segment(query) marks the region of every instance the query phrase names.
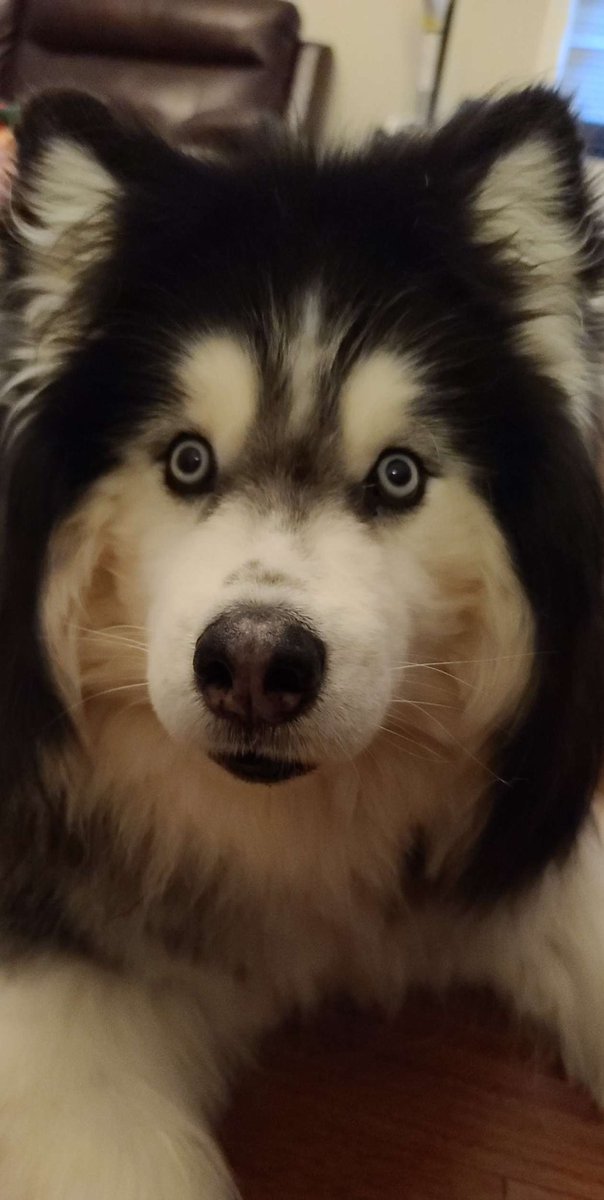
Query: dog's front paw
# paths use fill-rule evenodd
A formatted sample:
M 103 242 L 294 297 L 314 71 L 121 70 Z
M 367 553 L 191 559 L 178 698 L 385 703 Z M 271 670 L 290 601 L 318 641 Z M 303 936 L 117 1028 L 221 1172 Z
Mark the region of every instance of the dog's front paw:
M 26 1138 L 9 1133 L 5 1120 L 0 1143 L 0 1200 L 236 1200 L 238 1193 L 214 1144 L 204 1132 L 184 1141 L 165 1127 L 150 1125 L 143 1135 L 131 1125 L 121 1128 L 111 1128 L 111 1122 L 103 1129 L 81 1121 L 70 1122 L 70 1128 L 60 1132 L 51 1118 L 46 1128 L 34 1137 L 31 1125 Z M 61 1106 L 61 1097 L 57 1095 L 57 1107 Z
M 216 1091 L 209 1051 L 202 1046 L 197 1059 L 192 1058 L 198 1047 L 195 1025 L 196 1009 L 170 992 L 150 995 L 131 981 L 76 961 L 25 965 L 18 971 L 0 973 L 0 1200 L 234 1200 L 236 1194 L 219 1149 L 202 1115 Z
M 0 1194 L 3 1200 L 239 1200 L 239 1194 L 234 1184 L 227 1179 L 220 1179 L 202 1169 L 190 1174 L 177 1168 L 173 1170 L 163 1169 L 159 1177 L 152 1178 L 144 1165 L 139 1163 L 123 1175 L 117 1162 L 95 1179 L 68 1164 L 57 1173 L 32 1171 L 26 1166 L 17 1167 L 12 1163 L 7 1171 L 0 1170 Z

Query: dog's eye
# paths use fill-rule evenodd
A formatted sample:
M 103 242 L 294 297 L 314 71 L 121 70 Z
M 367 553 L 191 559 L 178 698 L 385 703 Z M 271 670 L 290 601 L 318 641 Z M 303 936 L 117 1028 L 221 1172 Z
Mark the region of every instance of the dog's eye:
M 204 438 L 188 434 L 183 434 L 178 436 L 169 448 L 166 459 L 166 482 L 172 490 L 181 494 L 198 494 L 207 490 L 213 473 L 214 459 L 210 445 Z
M 367 482 L 377 504 L 392 507 L 406 508 L 418 502 L 423 495 L 425 484 L 425 472 L 421 463 L 414 455 L 402 450 L 388 450 L 380 457 L 369 476 Z

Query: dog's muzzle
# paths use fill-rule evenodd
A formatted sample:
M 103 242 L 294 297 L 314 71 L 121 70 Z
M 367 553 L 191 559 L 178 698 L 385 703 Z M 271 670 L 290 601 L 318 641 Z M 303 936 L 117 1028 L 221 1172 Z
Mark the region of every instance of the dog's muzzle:
M 208 626 L 197 642 L 193 663 L 196 684 L 207 707 L 214 717 L 243 734 L 251 747 L 267 731 L 294 721 L 314 705 L 320 692 L 325 670 L 325 646 L 319 637 L 304 623 L 287 611 L 276 607 L 248 605 L 226 612 Z M 249 781 L 278 782 L 309 769 L 300 763 L 279 761 L 252 751 L 242 754 L 217 756 L 218 760 L 234 774 Z

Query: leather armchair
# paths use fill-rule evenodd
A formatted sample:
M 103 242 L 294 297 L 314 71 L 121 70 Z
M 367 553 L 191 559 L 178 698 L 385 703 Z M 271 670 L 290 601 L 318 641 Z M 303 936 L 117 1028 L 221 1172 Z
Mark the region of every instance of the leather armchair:
M 294 5 L 283 0 L 0 0 L 0 99 L 21 101 L 46 88 L 77 88 L 133 106 L 164 128 L 177 143 L 194 147 L 217 133 L 238 131 L 269 115 L 295 125 L 311 137 L 317 132 L 330 73 L 331 54 L 328 48 L 300 40 L 300 18 Z

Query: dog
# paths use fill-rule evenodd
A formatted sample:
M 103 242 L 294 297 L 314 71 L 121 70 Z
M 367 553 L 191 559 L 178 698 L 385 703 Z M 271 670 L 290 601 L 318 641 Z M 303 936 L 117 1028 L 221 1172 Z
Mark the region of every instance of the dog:
M 556 1033 L 568 1072 L 604 1103 L 604 852 L 597 798 L 604 737 L 602 600 L 603 524 L 599 471 L 602 238 L 573 114 L 558 93 L 538 88 L 467 106 L 436 131 L 323 154 L 274 135 L 253 140 L 233 154 L 187 155 L 91 97 L 62 92 L 33 100 L 19 129 L 20 168 L 3 234 L 4 313 L 0 634 L 0 930 L 0 1193 L 5 1200 L 221 1200 L 237 1194 L 211 1130 L 233 1074 L 274 1024 L 337 993 L 392 1010 L 411 986 L 492 986 L 512 1007 Z

